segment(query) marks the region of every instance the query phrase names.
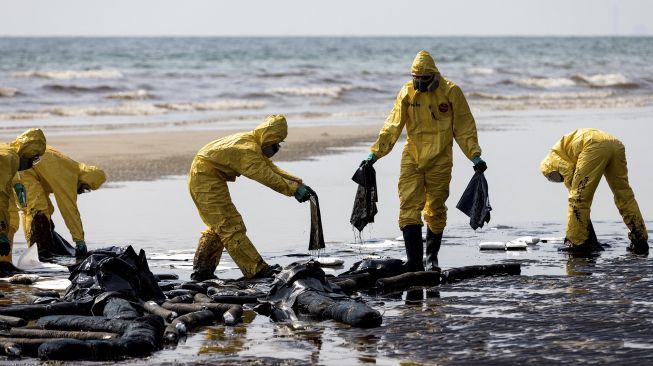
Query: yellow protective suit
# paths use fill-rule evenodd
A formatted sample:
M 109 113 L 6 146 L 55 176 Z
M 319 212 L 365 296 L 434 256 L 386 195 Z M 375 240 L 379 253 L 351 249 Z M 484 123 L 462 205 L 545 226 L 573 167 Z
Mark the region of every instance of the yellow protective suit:
M 71 234 L 73 241 L 85 240 L 81 217 L 77 205 L 78 187 L 82 184 L 92 190 L 98 189 L 107 179 L 104 171 L 96 167 L 75 161 L 48 145 L 39 163 L 30 169 L 17 173 L 12 182 L 24 184 L 26 192 L 27 206 L 22 208 L 23 214 L 23 227 L 28 245 L 32 246 L 31 234 L 32 220 L 36 214 L 42 213 L 50 220 L 55 208 L 48 196 L 53 193 L 64 221 Z M 10 234 L 16 233 L 18 226 L 18 213 L 13 205 Z
M 540 166 L 541 171 L 546 177 L 553 172 L 557 172 L 561 174 L 569 191 L 566 239 L 574 245 L 582 245 L 588 238 L 591 206 L 594 194 L 603 175 L 605 175 L 608 184 L 614 195 L 614 201 L 625 223 L 630 231 L 629 237 L 633 240 L 647 241 L 648 235 L 644 222 L 633 192 L 628 182 L 627 166 L 624 145 L 612 135 L 597 129 L 583 128 L 574 131 L 564 136 L 553 147 Z
M 10 239 L 8 231 L 11 224 L 9 210 L 9 205 L 14 194 L 14 190 L 12 184 L 12 180 L 19 167 L 19 157 L 31 158 L 42 155 L 46 147 L 46 140 L 43 132 L 39 129 L 29 129 L 17 137 L 16 140 L 9 144 L 0 144 L 0 234 L 7 235 Z M 0 262 L 12 262 L 12 249 L 10 244 L 8 254 L 4 250 L 0 254 Z
M 235 181 L 237 176 L 243 175 L 287 196 L 292 196 L 303 181 L 299 178 L 280 169 L 262 154 L 261 146 L 282 142 L 287 137 L 287 122 L 282 115 L 272 115 L 252 131 L 230 135 L 214 141 L 204 146 L 197 154 L 193 161 L 189 174 L 189 190 L 200 216 L 207 227 L 202 236 L 195 255 L 194 267 L 195 271 L 213 273 L 220 259 L 221 253 L 224 247 L 246 277 L 250 278 L 267 269 L 267 265 L 246 235 L 246 229 L 242 219 L 231 200 L 227 184 L 228 181 Z
M 422 225 L 422 213 L 430 230 L 435 233 L 442 233 L 446 224 L 446 207 L 445 202 L 448 198 L 453 156 L 452 148 L 454 139 L 469 159 L 481 155 L 481 149 L 478 143 L 476 125 L 468 104 L 460 88 L 448 79 L 440 76 L 433 59 L 426 51 L 420 51 L 413 62 L 411 70 L 413 74 L 435 74 L 439 81 L 435 89 L 425 92 L 416 91 L 412 82 L 406 83 L 397 96 L 394 107 L 387 118 L 377 140 L 370 150 L 378 159 L 388 154 L 400 136 L 405 125 L 407 133 L 407 139 L 403 150 L 398 188 L 400 203 L 399 225 L 401 229 L 408 225 Z

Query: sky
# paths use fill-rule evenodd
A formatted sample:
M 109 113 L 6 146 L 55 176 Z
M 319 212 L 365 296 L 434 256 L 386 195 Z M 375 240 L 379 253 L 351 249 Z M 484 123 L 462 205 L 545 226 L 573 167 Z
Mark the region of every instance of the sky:
M 609 35 L 653 35 L 653 0 L 454 0 L 449 1 L 427 0 L 400 1 L 378 0 L 332 0 L 322 1 L 298 0 L 185 0 L 0 0 L 0 36 L 413 36 L 488 36 L 499 35 L 531 36 L 544 35 L 562 36 L 569 35 L 586 36 Z

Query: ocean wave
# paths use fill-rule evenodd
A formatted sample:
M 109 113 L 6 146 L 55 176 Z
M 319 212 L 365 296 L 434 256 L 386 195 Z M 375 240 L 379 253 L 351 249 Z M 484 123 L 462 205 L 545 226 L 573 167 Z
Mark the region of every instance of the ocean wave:
M 472 67 L 465 70 L 465 72 L 469 75 L 490 75 L 495 73 L 495 70 L 491 68 L 479 67 Z
M 606 74 L 584 75 L 581 74 L 573 76 L 572 79 L 580 83 L 586 84 L 592 87 L 616 87 L 635 88 L 639 86 L 637 83 L 632 82 L 626 77 L 622 74 L 616 73 L 611 74 Z
M 68 117 L 99 116 L 141 116 L 162 114 L 166 113 L 166 109 L 158 107 L 152 104 L 144 103 L 129 102 L 113 106 L 101 107 L 63 107 L 63 106 L 47 108 L 43 111 L 53 116 Z
M 117 89 L 111 86 L 106 85 L 92 86 L 69 85 L 59 84 L 47 84 L 41 87 L 50 91 L 66 93 L 94 93 L 109 92 L 117 90 Z
M 514 81 L 514 83 L 524 86 L 531 87 L 535 87 L 548 89 L 552 88 L 567 87 L 577 85 L 574 81 L 568 78 L 526 78 L 524 79 L 519 79 Z
M 277 94 L 297 96 L 326 97 L 331 97 L 335 98 L 345 91 L 353 89 L 353 86 L 345 85 L 339 86 L 332 86 L 310 87 L 283 87 L 270 89 L 266 90 L 266 93 L 273 94 Z
M 21 71 L 11 74 L 15 77 L 34 78 L 56 79 L 59 80 L 76 79 L 80 79 L 84 78 L 89 79 L 109 79 L 122 78 L 123 74 L 119 71 L 114 69 L 94 69 L 92 70 L 35 70 Z
M 15 88 L 7 87 L 0 87 L 0 97 L 11 97 L 15 96 L 18 92 L 19 91 Z
M 129 91 L 125 91 L 113 93 L 106 96 L 107 99 L 111 99 L 132 100 L 140 100 L 147 99 L 149 96 L 146 90 L 140 89 L 139 90 Z
M 220 100 L 222 101 L 204 102 L 174 103 L 163 103 L 154 105 L 158 108 L 163 108 L 172 111 L 200 111 L 221 110 L 244 109 L 259 109 L 264 107 L 266 103 L 259 101 L 233 100 Z
M 265 103 L 254 101 L 225 100 L 210 102 L 172 103 L 160 103 L 156 104 L 139 102 L 124 102 L 120 104 L 111 106 L 89 106 L 85 107 L 63 106 L 58 106 L 46 108 L 42 110 L 0 114 L 0 120 L 38 119 L 52 117 L 73 117 L 116 116 L 141 116 L 158 115 L 183 111 L 189 112 L 194 111 L 228 110 L 245 109 L 257 109 L 265 107 Z

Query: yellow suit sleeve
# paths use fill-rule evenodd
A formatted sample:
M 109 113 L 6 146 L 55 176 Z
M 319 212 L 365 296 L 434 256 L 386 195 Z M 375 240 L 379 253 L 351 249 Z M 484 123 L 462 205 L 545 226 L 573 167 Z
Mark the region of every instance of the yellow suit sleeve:
M 390 152 L 399 138 L 409 117 L 408 114 L 407 93 L 407 89 L 405 86 L 400 92 L 395 101 L 394 106 L 384 124 L 375 143 L 371 146 L 371 152 L 379 159 Z
M 293 175 L 282 169 L 276 165 L 270 160 L 268 159 L 270 167 L 274 172 L 282 177 L 287 180 L 293 181 L 299 184 L 302 184 L 302 179 Z
M 481 149 L 478 143 L 477 131 L 475 121 L 465 97 L 458 86 L 454 86 L 451 91 L 449 98 L 452 104 L 453 114 L 453 131 L 455 140 L 470 161 L 474 156 L 481 156 Z
M 13 188 L 11 184 L 18 167 L 18 158 L 16 154 L 10 153 L 0 154 L 0 234 L 7 234 L 10 220 L 9 213 L 10 195 L 13 195 Z
M 241 151 L 240 166 L 239 173 L 268 187 L 278 192 L 287 196 L 292 196 L 299 186 L 299 183 L 293 179 L 286 178 L 277 171 L 282 170 L 274 165 L 261 154 L 250 150 Z

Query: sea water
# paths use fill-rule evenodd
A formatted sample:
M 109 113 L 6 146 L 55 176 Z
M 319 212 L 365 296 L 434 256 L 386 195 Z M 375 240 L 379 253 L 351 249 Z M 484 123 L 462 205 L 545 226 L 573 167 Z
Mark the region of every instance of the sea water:
M 404 83 L 410 80 L 410 68 L 413 57 L 421 48 L 430 51 L 443 75 L 460 85 L 474 111 L 623 107 L 629 108 L 653 104 L 653 70 L 649 57 L 653 52 L 653 37 L 526 38 L 496 37 L 364 38 L 357 37 L 205 38 L 70 38 L 0 38 L 0 133 L 10 135 L 32 126 L 47 127 L 49 132 L 92 132 L 110 129 L 171 129 L 212 128 L 222 123 L 247 120 L 256 121 L 271 113 L 284 113 L 292 120 L 328 119 L 341 121 L 382 120 L 390 109 L 394 98 Z

